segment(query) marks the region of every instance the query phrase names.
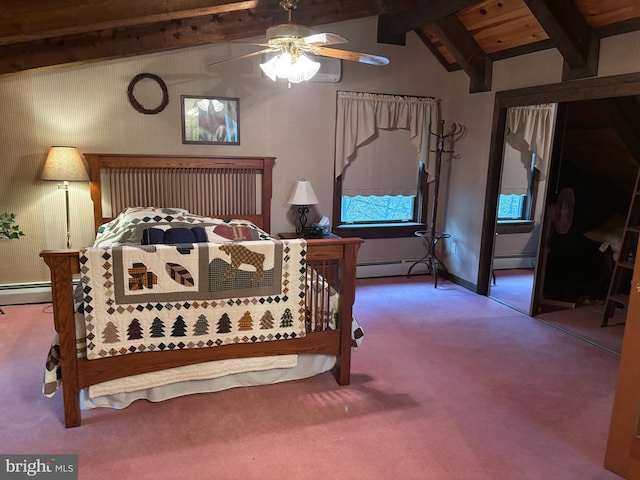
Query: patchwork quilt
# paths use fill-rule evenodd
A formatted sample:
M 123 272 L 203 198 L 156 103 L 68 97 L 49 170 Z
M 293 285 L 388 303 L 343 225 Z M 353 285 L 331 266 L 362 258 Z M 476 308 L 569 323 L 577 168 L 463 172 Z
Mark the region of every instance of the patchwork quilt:
M 236 242 L 166 245 L 121 245 L 113 247 L 93 247 L 80 250 L 82 305 L 86 326 L 87 358 L 92 359 L 148 351 L 211 347 L 236 343 L 251 343 L 300 337 L 305 335 L 305 311 L 304 307 L 306 242 L 302 239 L 284 241 L 264 239 Z
M 232 343 L 249 343 L 299 337 L 305 334 L 304 294 L 306 245 L 304 240 L 277 240 L 246 220 L 224 220 L 194 215 L 184 210 L 134 207 L 126 210 L 100 228 L 93 247 L 80 251 L 81 280 L 74 292 L 78 357 L 97 358 L 145 351 L 212 347 Z M 202 227 L 206 231 L 207 243 L 142 245 L 145 229 L 183 229 Z M 56 334 L 47 357 L 43 388 L 44 395 L 52 398 L 62 382 L 59 360 L 60 349 Z M 321 313 L 330 328 L 335 328 L 338 294 L 320 278 L 306 286 L 308 291 L 329 288 L 331 301 Z M 362 331 L 354 318 L 352 334 L 356 345 L 362 341 Z M 257 366 L 243 364 L 244 371 L 255 371 Z M 180 374 L 180 378 L 193 379 L 188 372 Z M 238 359 L 243 363 L 252 359 Z
M 122 245 L 139 245 L 143 243 L 144 230 L 149 228 L 162 229 L 200 227 L 205 229 L 208 242 L 223 242 L 268 239 L 274 239 L 252 223 L 245 220 L 224 220 L 215 218 L 199 216 L 180 209 L 175 209 L 148 207 L 131 207 L 122 212 L 113 220 L 103 225 L 99 229 L 93 247 L 112 247 Z

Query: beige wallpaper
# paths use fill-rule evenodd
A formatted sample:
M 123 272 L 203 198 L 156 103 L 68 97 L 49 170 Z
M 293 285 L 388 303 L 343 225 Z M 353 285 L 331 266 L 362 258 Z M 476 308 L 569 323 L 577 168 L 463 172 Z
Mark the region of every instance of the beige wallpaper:
M 26 236 L 17 241 L 0 240 L 0 284 L 48 281 L 48 270 L 37 254 L 43 249 L 64 248 L 65 240 L 64 193 L 52 182 L 39 181 L 39 175 L 50 145 L 75 145 L 81 152 L 120 153 L 154 153 L 268 155 L 277 157 L 274 173 L 273 232 L 292 230 L 286 200 L 295 181 L 303 177 L 311 181 L 321 202 L 316 208 L 316 214 L 331 216 L 335 114 L 335 94 L 338 89 L 442 97 L 448 75 L 416 37 L 410 34 L 406 46 L 380 45 L 371 40 L 376 38 L 377 19 L 372 18 L 327 26 L 326 30 L 347 36 L 351 49 L 385 55 L 391 59 L 391 66 L 380 68 L 343 61 L 343 74 L 341 83 L 303 83 L 291 87 L 262 77 L 256 59 L 227 63 L 212 69 L 206 66 L 213 61 L 248 52 L 247 48 L 239 45 L 215 45 L 119 60 L 31 72 L 0 78 L 0 138 L 2 147 L 0 185 L 0 211 L 15 212 Z M 236 97 L 240 99 L 241 146 L 223 146 L 183 145 L 180 128 L 180 98 L 182 94 Z M 167 83 L 170 99 L 167 109 L 156 115 L 144 115 L 132 109 L 127 98 L 127 87 L 131 79 L 140 72 L 156 73 Z M 71 186 L 72 244 L 77 247 L 90 244 L 93 239 L 92 207 L 87 183 L 76 183 Z M 414 258 L 422 254 L 419 238 L 391 242 L 393 249 L 381 241 L 368 242 L 359 255 L 363 260 Z M 142 104 L 151 106 L 159 104 L 159 91 L 152 81 L 139 82 L 134 91 Z
M 331 215 L 336 90 L 435 96 L 441 100 L 443 120 L 465 124 L 468 134 L 455 145 L 456 156 L 444 159 L 439 216 L 441 227 L 453 235 L 449 244 L 456 244 L 456 253 L 447 255 L 449 272 L 470 283 L 476 282 L 494 95 L 498 91 L 561 81 L 562 59 L 554 49 L 502 61 L 493 64 L 493 91 L 469 95 L 469 81 L 464 72 L 447 73 L 415 35 L 409 34 L 406 47 L 376 44 L 376 18 L 329 25 L 325 29 L 349 37 L 351 49 L 389 56 L 391 65 L 379 68 L 344 61 L 342 82 L 334 84 L 305 83 L 291 87 L 262 78 L 256 61 L 230 62 L 212 70 L 205 65 L 219 59 L 247 52 L 240 45 L 215 45 L 160 54 L 0 77 L 0 143 L 2 150 L 0 157 L 0 211 L 14 211 L 26 236 L 17 241 L 0 240 L 0 284 L 47 281 L 49 273 L 38 255 L 41 250 L 65 246 L 64 196 L 54 183 L 37 180 L 50 145 L 76 145 L 82 152 L 276 155 L 272 232 L 290 231 L 293 227 L 288 219 L 286 199 L 294 182 L 303 176 L 311 181 L 321 202 L 316 209 L 317 215 Z M 222 147 L 182 145 L 180 129 L 180 98 L 182 94 L 220 95 L 240 98 L 241 146 Z M 129 80 L 142 71 L 160 75 L 168 85 L 170 100 L 168 107 L 158 115 L 141 115 L 128 104 L 126 91 Z M 602 40 L 599 76 L 640 72 L 640 32 Z M 374 240 L 365 242 L 358 259 L 363 262 L 418 258 L 423 252 L 419 238 L 392 240 Z M 71 188 L 73 245 L 89 245 L 93 239 L 91 204 L 87 184 L 74 184 Z M 140 99 L 153 104 L 157 91 L 141 82 L 135 90 Z

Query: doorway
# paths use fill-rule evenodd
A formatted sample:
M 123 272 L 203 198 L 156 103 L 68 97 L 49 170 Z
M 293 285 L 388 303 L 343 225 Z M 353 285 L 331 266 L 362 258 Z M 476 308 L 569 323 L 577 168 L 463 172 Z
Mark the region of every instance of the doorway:
M 625 132 L 629 125 L 640 121 L 640 110 L 634 97 L 621 97 L 610 99 L 587 99 L 560 104 L 556 146 L 550 179 L 552 183 L 547 200 L 547 212 L 554 212 L 556 219 L 548 228 L 548 240 L 543 251 L 546 257 L 537 297 L 536 317 L 617 354 L 621 354 L 626 310 L 617 308 L 607 329 L 601 327 L 605 313 L 605 305 L 614 269 L 621 247 L 626 218 L 631 201 L 640 160 L 640 152 L 634 152 L 634 146 L 625 140 Z M 631 116 L 618 124 L 620 115 L 626 111 Z
M 558 101 L 564 110 L 559 109 L 556 134 L 551 163 L 553 167 L 549 173 L 550 183 L 544 206 L 556 204 L 561 190 L 568 186 L 578 193 L 580 206 L 573 232 L 563 238 L 554 231 L 549 237 L 550 244 L 540 248 L 551 246 L 551 251 L 538 250 L 552 258 L 544 264 L 548 271 L 542 276 L 537 268 L 532 300 L 529 315 L 535 315 L 541 312 L 541 300 L 556 299 L 570 307 L 574 302 L 577 292 L 557 291 L 560 284 L 574 286 L 576 278 L 582 280 L 578 269 L 570 266 L 572 260 L 593 274 L 597 269 L 577 257 L 569 258 L 566 253 L 573 251 L 569 238 L 580 236 L 588 230 L 585 219 L 591 222 L 594 230 L 609 219 L 607 211 L 593 215 L 603 204 L 596 202 L 595 192 L 603 193 L 605 189 L 602 180 L 593 184 L 571 185 L 565 180 L 576 173 L 569 174 L 591 151 L 597 159 L 588 167 L 587 162 L 579 167 L 592 169 L 589 173 L 602 176 L 595 168 L 610 170 L 611 155 L 607 156 L 597 145 L 596 141 L 606 141 L 593 132 L 581 133 L 571 125 L 570 130 L 565 123 L 586 123 L 588 118 L 585 108 L 597 106 L 596 119 L 610 118 L 612 123 L 609 129 L 618 129 L 618 135 L 630 150 L 634 150 L 632 135 L 625 139 L 624 130 L 640 128 L 640 109 L 636 98 L 640 93 L 640 74 L 586 80 L 569 84 L 560 84 L 496 93 L 492 138 L 478 281 L 478 293 L 493 296 L 494 252 L 497 243 L 496 232 L 496 213 L 501 185 L 501 175 L 505 150 L 505 136 L 508 108 Z M 617 168 L 618 175 L 634 182 L 640 155 L 640 148 L 631 155 L 632 161 L 626 163 L 626 167 Z M 565 276 L 563 280 L 559 273 L 568 272 L 574 275 L 573 280 Z M 594 201 L 584 209 L 584 198 Z M 567 151 L 568 139 L 571 143 L 571 152 Z M 592 292 L 585 292 L 583 296 L 590 296 Z M 613 155 L 617 158 L 621 156 L 619 152 Z M 500 282 L 499 273 L 496 280 Z M 536 261 L 541 259 L 537 254 Z

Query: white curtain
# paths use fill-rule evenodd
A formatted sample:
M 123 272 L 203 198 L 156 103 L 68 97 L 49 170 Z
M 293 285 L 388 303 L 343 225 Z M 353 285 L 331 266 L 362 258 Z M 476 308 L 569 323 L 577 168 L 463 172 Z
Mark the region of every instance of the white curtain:
M 555 122 L 556 104 L 543 104 L 509 108 L 507 114 L 507 141 L 515 148 L 524 153 L 535 154 L 534 166 L 544 175 L 547 170 Z
M 436 130 L 438 123 L 438 105 L 437 100 L 430 98 L 340 91 L 337 98 L 336 146 L 335 163 L 335 173 L 336 177 L 340 176 L 344 169 L 355 156 L 357 148 L 375 136 L 379 129 L 406 129 L 410 131 L 410 140 L 417 150 L 419 160 L 425 164 L 429 174 L 430 129 Z
M 418 184 L 419 165 L 415 147 L 410 140 L 410 134 L 408 130 L 392 130 L 380 129 L 374 141 L 364 143 L 357 150 L 357 155 L 342 172 L 342 194 L 346 196 L 368 195 L 382 196 L 386 195 L 395 196 L 399 195 L 406 196 L 415 196 Z

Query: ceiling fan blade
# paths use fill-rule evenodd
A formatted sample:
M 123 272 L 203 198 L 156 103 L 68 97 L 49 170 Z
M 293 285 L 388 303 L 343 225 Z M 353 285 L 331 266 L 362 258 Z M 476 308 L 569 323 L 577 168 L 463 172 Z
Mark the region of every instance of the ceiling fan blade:
M 373 65 L 387 65 L 390 60 L 385 57 L 364 53 L 336 49 L 323 47 L 315 47 L 311 49 L 313 54 L 331 57 Z
M 318 33 L 302 38 L 305 43 L 311 46 L 328 45 L 332 45 L 348 43 L 347 39 L 337 34 L 331 33 Z
M 231 40 L 227 41 L 217 42 L 219 44 L 235 44 L 242 45 L 257 46 L 267 47 L 271 46 L 267 43 L 258 43 L 252 42 L 238 41 Z
M 226 63 L 232 61 L 248 58 L 262 54 L 272 52 L 280 50 L 276 48 L 267 48 L 265 49 L 243 55 L 229 58 L 208 64 L 207 67 L 215 66 Z

